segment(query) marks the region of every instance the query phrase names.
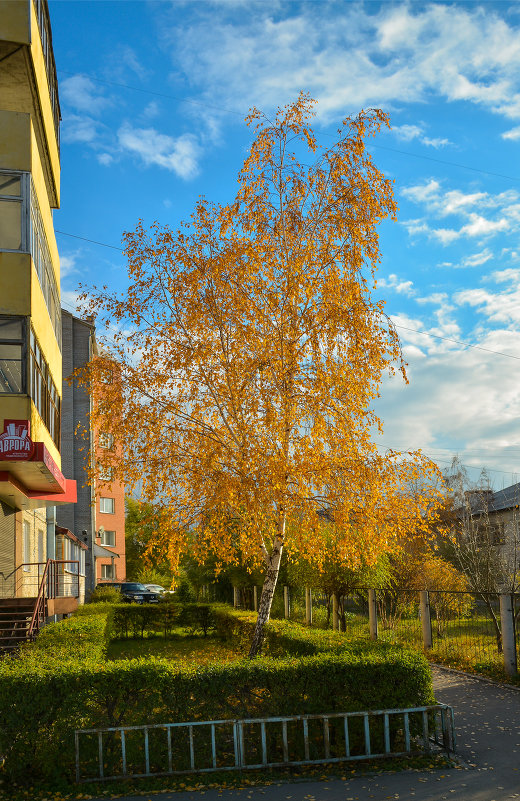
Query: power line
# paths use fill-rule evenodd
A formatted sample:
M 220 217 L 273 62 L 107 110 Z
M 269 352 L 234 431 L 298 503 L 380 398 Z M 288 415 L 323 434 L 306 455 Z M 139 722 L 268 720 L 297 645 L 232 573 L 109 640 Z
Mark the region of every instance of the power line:
M 450 448 L 429 448 L 430 453 L 424 452 L 424 455 L 436 462 L 444 464 L 451 464 L 452 460 L 439 458 L 431 452 L 437 450 L 451 452 Z M 501 470 L 496 468 L 492 468 L 472 465 L 465 463 L 461 463 L 461 465 L 470 469 L 484 469 L 489 472 L 496 472 L 509 475 L 512 471 Z M 384 448 L 399 451 L 404 453 L 413 450 L 421 450 L 421 448 L 414 447 L 402 448 L 398 448 L 381 443 L 374 443 L 377 448 Z M 72 304 L 66 301 L 62 300 L 61 305 L 68 308 L 72 312 L 77 313 Z M 477 453 L 486 453 L 485 449 L 480 451 L 461 451 L 466 454 Z M 115 341 L 105 335 L 105 339 L 109 344 L 116 345 Z M 117 331 L 117 330 L 112 327 L 112 330 Z M 500 450 L 506 450 L 504 447 Z
M 396 328 L 404 330 L 418 334 L 443 340 L 468 348 L 477 349 L 492 354 L 516 360 L 520 360 L 519 356 L 496 351 L 485 347 L 457 340 L 425 331 L 422 331 L 395 323 L 393 323 Z M 124 249 L 109 244 L 61 231 L 56 229 L 55 232 L 62 235 L 84 241 L 104 247 L 124 252 Z
M 425 331 L 421 331 L 394 323 L 395 327 L 401 329 L 420 334 L 451 342 L 466 347 L 481 350 L 496 355 L 498 355 L 517 360 L 520 360 L 520 357 L 508 354 L 473 344 L 460 341 L 454 339 L 431 333 Z
M 114 86 L 142 93 L 191 104 L 240 117 L 244 119 L 245 114 L 222 106 L 216 106 L 203 101 L 199 101 L 166 93 L 162 93 L 125 84 L 95 77 L 89 73 L 78 73 L 60 69 L 59 72 L 69 75 L 79 75 L 87 78 L 97 83 Z M 520 176 L 515 177 L 500 173 L 489 171 L 463 164 L 416 153 L 369 142 L 367 146 L 411 157 L 471 171 L 520 183 Z M 332 137 L 337 135 L 322 130 L 322 135 Z
M 101 79 L 95 77 L 88 73 L 78 73 L 69 71 L 59 68 L 59 72 L 69 75 L 80 75 L 101 84 L 111 85 L 145 94 L 161 97 L 167 99 L 173 99 L 183 103 L 184 102 L 222 112 L 239 116 L 243 119 L 244 115 L 243 112 L 236 111 L 229 109 L 212 105 L 202 101 L 197 101 L 192 99 L 165 93 L 158 92 L 129 85 L 113 81 Z
M 496 472 L 510 475 L 515 471 L 507 470 L 502 470 L 495 468 L 490 468 L 485 466 L 471 465 L 460 462 L 461 466 L 466 467 L 470 469 L 485 470 L 488 472 Z M 381 443 L 374 443 L 377 448 L 384 448 L 387 450 L 397 451 L 401 453 L 405 453 L 414 450 L 422 450 L 419 448 L 408 448 L 404 449 L 392 447 Z M 436 457 L 435 455 L 424 451 L 423 455 L 435 462 L 439 462 L 443 464 L 452 464 L 452 460 L 444 459 Z
M 463 164 L 411 152 L 407 151 L 403 151 L 398 149 L 369 142 L 366 147 L 376 147 L 374 148 L 385 150 L 399 154 L 430 161 L 449 166 L 460 168 L 487 175 L 502 178 L 520 183 L 520 177 L 515 177 L 504 174 L 489 171 Z
M 124 249 L 119 247 L 104 243 L 84 237 L 78 235 L 74 235 L 57 229 L 55 229 L 55 233 L 72 238 L 73 238 L 91 243 L 104 247 L 114 249 L 124 253 Z

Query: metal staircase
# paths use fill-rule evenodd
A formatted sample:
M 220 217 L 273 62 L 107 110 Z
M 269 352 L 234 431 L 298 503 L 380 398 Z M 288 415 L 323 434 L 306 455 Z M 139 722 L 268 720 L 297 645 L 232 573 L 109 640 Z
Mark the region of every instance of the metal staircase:
M 49 616 L 57 614 L 67 614 L 77 608 L 79 593 L 79 562 L 75 560 L 49 560 L 41 563 L 23 563 L 8 578 L 11 591 L 10 597 L 0 597 L 0 656 L 16 653 L 22 643 L 34 640 Z M 33 575 L 26 575 L 25 570 L 32 571 Z
M 0 600 L 0 655 L 16 651 L 22 643 L 34 639 L 40 628 L 33 624 L 38 598 L 9 598 Z

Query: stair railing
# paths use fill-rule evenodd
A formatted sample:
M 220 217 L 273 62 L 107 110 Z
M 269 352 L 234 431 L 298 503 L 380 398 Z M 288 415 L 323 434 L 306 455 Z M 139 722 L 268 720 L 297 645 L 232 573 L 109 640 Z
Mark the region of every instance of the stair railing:
M 38 632 L 45 617 L 46 603 L 48 596 L 48 583 L 47 579 L 49 574 L 50 565 L 53 560 L 48 559 L 46 563 L 40 583 L 38 593 L 35 604 L 33 613 L 27 634 L 27 638 L 30 640 L 34 638 Z
M 70 572 L 75 582 L 75 591 L 70 597 L 79 598 L 79 560 L 58 560 L 48 559 L 46 563 L 40 580 L 38 592 L 33 613 L 28 631 L 28 638 L 33 639 L 38 632 L 46 616 L 46 612 L 47 600 L 54 599 L 65 596 L 67 587 L 64 582 L 65 576 L 65 565 L 69 565 L 73 566 Z M 40 565 L 41 563 L 31 563 Z

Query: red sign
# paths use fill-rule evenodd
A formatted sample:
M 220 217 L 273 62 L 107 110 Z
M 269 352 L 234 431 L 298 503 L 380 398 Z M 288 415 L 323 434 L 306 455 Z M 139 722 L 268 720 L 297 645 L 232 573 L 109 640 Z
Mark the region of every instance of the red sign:
M 0 461 L 5 460 L 31 460 L 34 450 L 34 444 L 30 437 L 30 422 L 26 420 L 4 420 L 4 431 L 0 436 Z

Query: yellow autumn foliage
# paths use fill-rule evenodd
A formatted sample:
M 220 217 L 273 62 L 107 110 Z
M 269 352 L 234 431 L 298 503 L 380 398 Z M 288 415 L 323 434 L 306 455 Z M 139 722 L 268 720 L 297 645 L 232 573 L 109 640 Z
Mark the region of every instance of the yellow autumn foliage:
M 278 111 L 272 122 L 255 109 L 246 120 L 257 132 L 238 179 L 238 193 L 231 203 L 219 205 L 200 197 L 191 218 L 176 231 L 156 222 L 147 230 L 141 222 L 125 236 L 130 284 L 122 296 L 89 288 L 84 311 L 119 327 L 112 349 L 92 362 L 82 376 L 94 392 L 93 420 L 98 430 L 114 432 L 120 449 L 101 456 L 129 486 L 139 486 L 143 498 L 161 507 L 160 524 L 150 547 L 167 555 L 174 566 L 188 544 L 204 559 L 211 552 L 220 562 L 262 563 L 276 574 L 282 547 L 287 546 L 320 568 L 326 558 L 327 540 L 318 511 L 325 510 L 334 523 L 334 552 L 351 567 L 374 564 L 381 553 L 396 551 L 404 538 L 427 531 L 436 512 L 435 466 L 419 452 L 381 454 L 371 440 L 383 428 L 372 407 L 385 373 L 406 375 L 398 337 L 381 301 L 371 298 L 380 256 L 378 223 L 397 214 L 391 183 L 375 166 L 364 141 L 389 123 L 381 110 L 364 111 L 343 121 L 334 144 L 322 149 L 310 124 L 315 102 L 305 95 Z

